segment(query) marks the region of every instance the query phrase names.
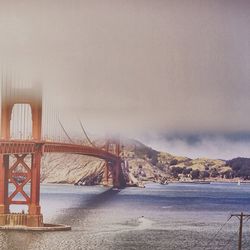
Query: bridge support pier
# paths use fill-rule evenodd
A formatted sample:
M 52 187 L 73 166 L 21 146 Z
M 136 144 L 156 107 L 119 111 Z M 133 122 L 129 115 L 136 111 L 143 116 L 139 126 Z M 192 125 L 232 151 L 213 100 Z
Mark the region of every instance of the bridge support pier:
M 26 154 L 18 155 L 17 154 L 11 155 L 0 155 L 0 226 L 18 226 L 39 227 L 43 227 L 43 215 L 42 217 L 39 201 L 40 203 L 40 168 L 42 151 L 41 150 L 41 144 L 36 144 L 36 148 L 35 152 L 30 155 Z M 10 213 L 9 205 L 28 205 L 28 214 L 20 213 Z M 29 182 L 31 183 L 30 188 L 30 192 L 26 193 L 24 190 L 24 186 Z M 9 189 L 10 184 L 14 187 L 14 191 Z
M 5 219 L 3 215 L 7 214 L 9 213 L 8 194 L 8 181 L 7 183 L 8 177 L 8 171 L 9 167 L 8 165 L 9 161 L 8 159 L 8 155 L 0 155 L 0 225 L 6 224 L 5 223 Z
M 72 230 L 70 226 L 60 225 L 44 224 L 40 206 L 40 169 L 43 145 L 42 143 L 35 143 L 35 150 L 29 154 L 0 154 L 0 229 L 13 230 L 58 231 Z M 20 212 L 22 213 L 11 213 L 9 207 L 11 205 L 28 205 L 28 213 Z M 26 193 L 26 188 L 24 191 L 24 186 L 30 182 L 30 191 Z M 8 187 L 12 184 L 12 188 Z
M 117 166 L 112 164 L 110 166 L 109 163 L 106 161 L 105 161 L 103 177 L 102 184 L 105 186 L 112 186 L 118 188 L 119 186 L 119 182 L 118 184 L 119 178 L 119 174 L 117 170 L 116 171 Z
M 106 162 L 105 160 L 104 167 L 103 179 L 102 183 L 104 186 L 108 186 L 109 184 L 109 168 L 107 160 Z
M 108 183 L 108 174 L 110 171 L 112 178 L 112 182 L 113 187 L 118 188 L 122 187 L 121 186 L 120 180 L 121 170 L 120 148 L 120 145 L 118 141 L 116 140 L 107 140 L 106 144 L 105 145 L 105 151 L 110 152 L 110 151 L 117 156 L 117 157 L 116 161 L 112 162 L 110 168 L 109 167 L 108 162 L 106 162 L 104 172 L 104 182 L 102 183 Z
M 111 166 L 106 160 L 104 167 L 103 180 L 102 182 L 104 186 L 112 186 L 116 188 L 117 188 L 121 187 L 120 182 L 120 167 L 119 162 L 117 163 L 111 163 Z
M 120 160 L 117 160 L 113 169 L 113 185 L 115 188 L 119 188 L 121 187 L 120 178 L 121 168 L 121 164 Z
M 40 144 L 36 144 L 36 150 L 34 154 L 32 155 L 31 172 L 31 185 L 30 194 L 29 215 L 29 219 L 28 226 L 42 226 L 43 224 L 43 219 L 41 214 L 40 199 L 40 169 L 41 165 L 42 149 L 41 151 L 42 145 Z

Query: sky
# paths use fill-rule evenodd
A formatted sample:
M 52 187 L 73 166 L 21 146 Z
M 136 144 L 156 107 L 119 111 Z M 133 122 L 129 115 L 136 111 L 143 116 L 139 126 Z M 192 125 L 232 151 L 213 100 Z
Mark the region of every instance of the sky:
M 92 135 L 113 134 L 138 139 L 152 147 L 175 154 L 193 157 L 207 157 L 225 159 L 240 156 L 250 157 L 250 28 L 250 0 L 244 0 L 136 0 L 102 0 L 49 0 L 38 1 L 26 0 L 0 0 L 0 63 L 3 69 L 13 74 L 14 81 L 29 82 L 40 82 L 43 86 L 43 94 L 47 104 L 54 107 L 62 118 L 68 131 L 77 134 L 80 130 L 77 119 L 81 119 L 87 131 Z

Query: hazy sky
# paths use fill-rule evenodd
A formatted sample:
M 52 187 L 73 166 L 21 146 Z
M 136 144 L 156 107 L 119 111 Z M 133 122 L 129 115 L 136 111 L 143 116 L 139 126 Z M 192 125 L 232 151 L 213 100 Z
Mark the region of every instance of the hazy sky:
M 97 134 L 113 133 L 138 138 L 154 147 L 174 153 L 196 157 L 201 156 L 228 158 L 239 155 L 250 157 L 250 46 L 250 0 L 164 0 L 103 1 L 65 0 L 0 0 L 0 63 L 13 71 L 18 79 L 43 82 L 44 95 L 64 116 L 69 130 L 71 130 L 70 123 L 77 122 L 76 117 L 80 117 L 90 133 Z

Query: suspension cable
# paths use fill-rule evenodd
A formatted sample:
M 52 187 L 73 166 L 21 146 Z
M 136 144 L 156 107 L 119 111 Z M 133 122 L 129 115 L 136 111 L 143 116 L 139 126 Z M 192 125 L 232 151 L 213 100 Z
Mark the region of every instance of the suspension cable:
M 58 121 L 63 131 L 67 137 L 70 141 L 71 143 L 75 143 L 74 142 L 68 134 L 64 127 L 63 126 L 60 120 L 58 118 Z
M 96 147 L 96 145 L 91 141 L 86 132 L 80 119 L 79 118 L 79 122 L 82 130 L 86 138 L 90 144 L 94 147 Z

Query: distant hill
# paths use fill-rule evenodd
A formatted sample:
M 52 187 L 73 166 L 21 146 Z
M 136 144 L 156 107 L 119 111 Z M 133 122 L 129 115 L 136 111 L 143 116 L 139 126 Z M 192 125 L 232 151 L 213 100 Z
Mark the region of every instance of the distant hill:
M 138 147 L 136 143 L 134 147 L 130 146 L 135 144 L 133 140 L 127 141 L 124 144 L 123 156 L 128 162 L 129 170 L 138 180 L 143 181 L 151 180 L 159 182 L 166 181 L 190 181 L 196 179 L 223 179 L 228 176 L 227 173 L 232 171 L 229 166 L 226 166 L 226 162 L 222 160 L 217 160 L 204 158 L 192 159 L 182 156 L 177 156 L 164 152 L 160 152 L 153 149 L 145 145 L 141 144 Z M 139 175 L 141 171 L 144 175 Z
M 173 181 L 210 180 L 208 181 L 229 181 L 234 178 L 250 179 L 250 159 L 246 158 L 236 158 L 229 161 L 214 159 L 202 158 L 192 159 L 182 156 L 177 156 L 164 152 L 160 152 L 149 147 L 136 140 L 126 138 L 121 140 L 121 145 L 122 151 L 121 156 L 125 161 L 124 173 L 128 183 L 133 184 L 143 183 L 149 181 L 159 182 L 161 183 Z M 76 155 L 58 154 L 47 154 L 43 159 L 41 178 L 42 182 L 49 183 L 86 183 L 86 185 L 101 184 L 104 170 L 104 162 L 98 159 Z M 99 141 L 101 145 L 103 142 Z M 98 144 L 97 140 L 95 143 Z
M 238 177 L 242 178 L 246 180 L 249 180 L 250 178 L 250 158 L 246 158 L 238 157 L 239 158 L 235 158 L 226 162 L 226 165 L 230 167 L 231 168 L 233 173 L 233 177 Z

